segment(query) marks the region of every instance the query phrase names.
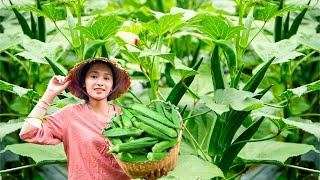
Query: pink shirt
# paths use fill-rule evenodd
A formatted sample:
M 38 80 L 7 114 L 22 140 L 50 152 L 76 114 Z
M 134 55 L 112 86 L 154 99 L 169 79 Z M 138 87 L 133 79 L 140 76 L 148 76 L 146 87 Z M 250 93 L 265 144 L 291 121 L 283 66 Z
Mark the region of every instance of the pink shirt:
M 123 171 L 112 155 L 106 154 L 109 148 L 109 144 L 104 139 L 102 135 L 103 128 L 106 127 L 107 123 L 98 120 L 91 112 L 86 104 L 78 104 L 76 105 L 71 105 L 45 117 L 45 120 L 42 124 L 42 128 L 36 128 L 20 136 L 23 140 L 34 143 L 43 144 L 56 144 L 63 142 L 68 161 L 68 179 L 73 180 L 107 180 L 119 180 L 119 179 L 123 180 L 130 179 L 128 175 Z

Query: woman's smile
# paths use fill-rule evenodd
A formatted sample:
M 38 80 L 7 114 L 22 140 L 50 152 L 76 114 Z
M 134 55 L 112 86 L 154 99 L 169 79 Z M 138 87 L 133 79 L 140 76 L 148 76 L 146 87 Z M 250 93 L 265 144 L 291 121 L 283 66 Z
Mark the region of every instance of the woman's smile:
M 105 91 L 105 89 L 103 88 L 94 88 L 95 91 Z

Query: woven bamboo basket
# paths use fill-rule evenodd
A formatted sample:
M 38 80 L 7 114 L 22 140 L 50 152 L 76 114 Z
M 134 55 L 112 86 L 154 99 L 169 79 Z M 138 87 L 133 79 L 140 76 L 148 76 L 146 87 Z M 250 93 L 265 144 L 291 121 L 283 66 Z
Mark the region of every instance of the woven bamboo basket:
M 159 160 L 153 161 L 138 162 L 136 163 L 124 162 L 120 160 L 115 156 L 114 156 L 116 160 L 123 170 L 132 178 L 142 178 L 146 175 L 158 169 L 162 169 L 165 168 L 168 172 L 172 170 L 176 167 L 178 156 L 180 149 L 182 134 L 183 129 L 181 128 L 179 132 L 178 138 L 178 142 L 174 147 L 169 150 L 167 156 Z
M 131 178 L 141 178 L 155 170 L 164 168 L 168 171 L 170 171 L 174 169 L 176 165 L 177 160 L 180 146 L 180 142 L 172 148 L 169 152 L 167 156 L 160 160 L 156 161 L 150 161 L 135 163 L 130 163 L 121 161 L 116 158 L 116 159 L 121 167 L 127 174 L 131 176 Z

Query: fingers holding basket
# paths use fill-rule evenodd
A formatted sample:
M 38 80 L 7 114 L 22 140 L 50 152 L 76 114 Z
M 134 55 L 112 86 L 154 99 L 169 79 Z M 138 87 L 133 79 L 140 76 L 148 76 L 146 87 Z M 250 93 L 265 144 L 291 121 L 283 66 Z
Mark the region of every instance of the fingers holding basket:
M 163 176 L 166 176 L 168 172 L 166 168 L 161 168 L 163 169 L 158 169 L 154 171 L 153 171 L 145 176 L 144 179 L 149 180 L 154 180 Z

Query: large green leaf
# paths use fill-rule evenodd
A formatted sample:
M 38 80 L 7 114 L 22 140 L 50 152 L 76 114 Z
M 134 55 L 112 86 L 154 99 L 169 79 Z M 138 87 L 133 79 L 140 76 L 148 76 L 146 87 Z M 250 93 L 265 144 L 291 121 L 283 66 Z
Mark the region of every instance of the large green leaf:
M 186 180 L 203 179 L 210 179 L 214 177 L 224 177 L 223 172 L 215 165 L 209 162 L 205 161 L 201 159 L 196 156 L 190 155 L 179 155 L 178 160 L 176 168 L 168 173 L 168 176 L 161 178 L 162 179 L 182 179 Z
M 111 37 L 117 32 L 120 27 L 120 22 L 117 17 L 118 16 L 112 15 L 107 15 L 109 16 L 104 16 L 96 18 L 94 22 L 91 26 L 87 27 L 82 27 L 84 26 L 78 27 L 83 34 L 90 39 L 95 40 L 106 40 Z
M 313 82 L 309 84 L 306 84 L 302 86 L 292 89 L 289 89 L 285 91 L 280 95 L 282 96 L 289 97 L 293 95 L 293 94 L 299 96 L 299 97 L 305 94 L 315 91 L 320 90 L 320 80 Z
M 59 8 L 56 4 L 52 3 L 48 3 L 50 4 L 46 4 L 42 6 L 42 8 L 46 16 L 47 17 L 53 21 L 57 21 L 60 20 L 65 19 L 67 15 L 66 8 L 65 6 L 60 6 Z
M 183 15 L 182 13 L 179 13 L 175 14 L 166 14 L 160 17 L 158 21 L 152 21 L 144 24 L 144 25 L 148 31 L 152 32 L 153 34 L 157 36 L 161 36 L 166 33 L 169 32 L 173 32 L 177 30 L 179 28 L 184 25 L 184 22 L 182 20 Z
M 320 35 L 319 33 L 315 34 L 307 34 L 301 33 L 297 36 L 299 36 L 298 40 L 299 42 L 300 43 L 317 51 L 320 52 L 320 43 L 319 38 L 320 40 Z
M 56 21 L 60 20 L 65 19 L 67 15 L 66 8 L 65 6 L 57 6 L 56 4 L 52 3 L 47 3 L 42 6 L 42 10 L 41 10 L 34 6 L 12 6 L 15 8 L 19 10 L 21 10 L 30 11 L 35 13 L 39 15 L 40 16 L 44 16 L 52 20 L 52 21 Z
M 315 148 L 314 146 L 305 144 L 293 143 L 284 142 L 270 141 L 262 141 L 260 142 L 253 142 L 249 143 L 240 151 L 239 156 L 240 157 L 247 160 L 271 160 L 278 161 L 283 163 L 290 157 L 296 156 L 307 153 L 308 152 L 312 150 L 316 152 L 318 152 Z
M 300 10 L 304 9 L 308 7 L 307 5 L 299 6 L 287 6 L 283 8 L 280 10 L 278 10 L 278 5 L 273 3 L 271 3 L 267 2 L 262 5 L 264 6 L 255 6 L 253 12 L 253 17 L 257 20 L 267 21 L 276 16 L 281 16 L 287 12 Z
M 232 88 L 229 88 L 225 89 L 219 89 L 215 91 L 214 96 L 213 98 L 208 96 L 204 98 L 203 99 L 208 107 L 217 113 L 221 115 L 224 112 L 226 112 L 230 110 L 230 108 L 240 111 L 250 111 L 258 108 L 263 107 L 263 103 L 260 100 L 253 98 L 256 94 L 246 91 L 243 91 Z
M 298 116 L 302 114 L 311 108 L 311 106 L 310 102 L 307 101 L 306 98 L 302 97 L 298 97 L 296 98 L 292 98 L 289 103 L 290 109 L 292 113 L 291 116 L 295 116 L 296 115 Z
M 57 145 L 43 145 L 28 143 L 23 143 L 19 144 L 7 145 L 4 150 L 0 151 L 0 153 L 2 153 L 8 150 L 16 154 L 23 156 L 31 157 L 36 163 L 40 163 L 46 161 L 66 161 L 66 156 L 64 151 L 63 144 L 61 143 Z
M 256 94 L 246 91 L 239 90 L 232 88 L 227 88 L 225 89 L 219 89 L 215 91 L 214 98 L 213 97 L 214 102 L 218 103 L 219 104 L 224 104 L 226 105 L 231 104 L 234 102 L 238 102 L 246 99 L 247 98 L 253 97 L 257 95 Z
M 179 58 L 175 57 L 174 58 L 174 66 L 176 71 L 180 71 L 179 72 L 181 76 L 181 77 L 185 78 L 190 76 L 194 76 L 194 75 L 198 74 L 197 71 L 182 64 L 182 62 Z
M 53 60 L 55 60 L 60 56 L 63 51 L 63 47 L 58 43 L 45 43 L 38 40 L 33 39 L 29 39 L 25 38 L 22 44 L 22 45 L 25 50 L 17 54 L 18 55 L 30 60 L 34 62 L 47 64 L 46 59 L 45 61 L 44 57 L 47 57 Z
M 225 112 L 228 112 L 230 109 L 228 105 L 213 103 L 215 102 L 211 99 L 207 97 L 205 98 L 201 98 L 204 99 L 207 106 L 218 114 L 220 115 Z
M 264 6 L 255 6 L 254 9 L 253 13 L 253 17 L 258 20 L 268 21 L 270 19 L 275 16 L 278 10 L 278 5 L 271 3 L 265 3 Z
M 95 40 L 89 43 L 85 46 L 85 54 L 84 58 L 86 59 L 93 58 L 101 46 L 105 44 L 106 42 L 106 40 Z
M 9 107 L 10 107 L 10 109 L 17 113 L 17 114 L 27 116 L 30 112 L 30 108 L 32 108 L 32 103 L 30 103 L 30 100 L 26 98 L 15 98 L 12 103 L 11 103 Z
M 183 13 L 183 17 L 182 19 L 183 21 L 187 21 L 195 16 L 196 16 L 197 12 L 193 10 L 185 9 L 176 7 L 172 7 L 170 10 L 171 15 L 172 14 Z
M 282 120 L 284 122 L 289 125 L 294 126 L 303 130 L 309 133 L 314 135 L 318 138 L 320 138 L 320 124 L 318 123 L 313 122 L 310 120 L 306 119 L 302 119 L 298 117 L 294 117 L 284 118 L 271 114 L 266 113 L 259 111 L 255 111 L 252 113 L 252 117 L 256 118 L 261 117 L 266 117 L 272 119 L 278 120 Z
M 20 42 L 21 44 L 21 34 L 5 34 L 1 33 L 0 36 L 1 41 L 0 42 L 0 52 L 4 51 L 19 44 Z
M 7 122 L 3 123 L 0 123 L 0 141 L 2 141 L 2 138 L 8 134 L 9 134 L 21 128 L 24 122 L 23 123 L 24 119 L 25 118 L 18 118 L 20 119 L 11 120 Z
M 319 140 L 320 138 L 320 123 L 312 122 L 311 120 L 303 119 L 302 119 L 298 117 L 289 117 L 291 118 L 283 119 L 283 121 L 287 124 L 293 126 L 294 126 L 303 130 L 309 133 L 315 135 Z
M 202 32 L 211 38 L 215 40 L 227 40 L 233 38 L 242 28 L 243 27 L 235 26 L 237 27 L 232 26 L 225 21 L 222 17 L 209 14 L 198 14 L 194 19 L 195 23 L 195 27 L 200 31 Z
M 254 50 L 263 61 L 267 61 L 273 57 L 277 57 L 276 58 L 273 63 L 273 64 L 287 62 L 299 56 L 304 55 L 301 53 L 294 50 L 299 46 L 297 45 L 299 45 L 296 38 L 294 36 L 293 38 L 282 40 L 275 43 L 273 42 L 268 42 L 265 40 L 258 39 L 258 38 L 252 42 L 252 46 Z
M 230 105 L 232 109 L 239 111 L 249 111 L 257 109 L 263 107 L 263 102 L 260 100 L 253 98 L 245 98 L 244 100 L 240 101 L 234 102 L 231 104 Z
M 290 4 L 292 5 L 289 5 L 280 10 L 275 13 L 275 16 L 282 16 L 288 12 L 293 11 L 298 11 L 306 9 L 304 8 L 309 8 L 310 6 L 303 3 L 307 3 L 308 2 L 304 2 L 302 1 L 303 4 L 299 4 L 296 2 Z M 287 5 L 287 2 L 286 3 Z
M 13 84 L 11 84 L 7 82 L 0 80 L 0 90 L 3 91 L 1 90 L 13 93 L 19 95 L 20 97 L 24 95 L 28 95 L 30 97 L 39 97 L 39 94 L 35 91 L 31 89 L 27 89 Z

